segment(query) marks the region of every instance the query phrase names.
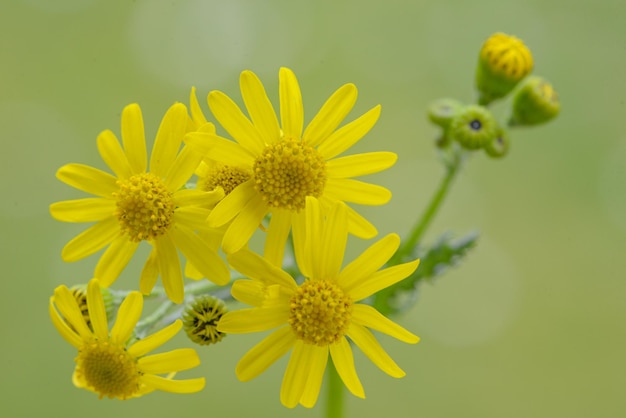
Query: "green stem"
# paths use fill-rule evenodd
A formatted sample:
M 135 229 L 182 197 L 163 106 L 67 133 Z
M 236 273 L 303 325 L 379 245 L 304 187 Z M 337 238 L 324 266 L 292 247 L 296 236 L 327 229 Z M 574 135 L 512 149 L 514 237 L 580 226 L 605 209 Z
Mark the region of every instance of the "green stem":
M 427 228 L 433 220 L 450 188 L 452 182 L 456 175 L 460 170 L 461 164 L 463 160 L 463 151 L 453 152 L 451 161 L 446 166 L 446 174 L 443 178 L 438 188 L 429 205 L 416 225 L 412 229 L 411 233 L 405 241 L 397 255 L 404 256 L 411 253 L 419 242 Z M 397 262 L 402 262 L 402 260 L 393 260 Z
M 331 359 L 328 366 L 327 396 L 326 413 L 326 418 L 343 418 L 344 416 L 343 412 L 344 406 L 344 391 L 343 383 Z

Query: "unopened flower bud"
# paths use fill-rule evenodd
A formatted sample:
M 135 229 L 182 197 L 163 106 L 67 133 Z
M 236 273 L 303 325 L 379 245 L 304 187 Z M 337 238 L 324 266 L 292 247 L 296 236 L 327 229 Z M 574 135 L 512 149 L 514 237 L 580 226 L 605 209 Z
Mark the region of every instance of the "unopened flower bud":
M 201 345 L 207 345 L 219 342 L 227 334 L 217 331 L 217 325 L 222 316 L 228 311 L 223 302 L 219 299 L 209 295 L 197 296 L 190 304 L 185 307 L 183 315 L 183 328 L 190 339 L 195 343 Z
M 463 107 L 463 104 L 456 99 L 442 98 L 433 102 L 428 108 L 428 116 L 431 122 L 445 129 L 449 126 L 451 121 L 459 112 Z
M 479 103 L 485 105 L 496 99 L 506 96 L 524 77 L 530 73 L 533 67 L 533 59 L 530 51 L 520 39 L 503 33 L 496 33 L 488 38 L 483 45 L 479 55 L 479 59 L 476 72 L 476 86 L 480 94 Z
M 534 125 L 544 123 L 556 117 L 560 111 L 560 103 L 557 93 L 551 84 L 541 77 L 537 76 L 533 76 L 526 80 L 514 96 L 512 114 L 509 124 L 512 126 L 519 125 Z
M 493 140 L 486 144 L 484 148 L 486 153 L 493 158 L 501 158 L 505 156 L 508 152 L 510 145 L 510 140 L 507 132 L 504 128 L 499 127 Z
M 448 130 L 448 134 L 451 139 L 458 141 L 461 146 L 467 149 L 473 150 L 485 147 L 489 143 L 496 137 L 498 126 L 496 121 L 490 111 L 481 106 L 475 105 L 470 105 L 463 108 L 453 119 Z

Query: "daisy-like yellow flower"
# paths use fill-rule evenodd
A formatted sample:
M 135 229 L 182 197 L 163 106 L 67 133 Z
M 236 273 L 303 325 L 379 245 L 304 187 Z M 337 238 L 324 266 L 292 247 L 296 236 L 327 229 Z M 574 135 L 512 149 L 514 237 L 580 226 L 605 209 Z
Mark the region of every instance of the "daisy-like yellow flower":
M 298 266 L 306 279 L 299 285 L 288 273 L 246 248 L 228 256 L 231 267 L 253 280 L 239 280 L 234 283 L 232 293 L 235 298 L 254 307 L 227 313 L 219 320 L 218 331 L 229 333 L 244 333 L 265 331 L 278 328 L 246 354 L 237 364 L 236 373 L 240 380 L 247 381 L 257 376 L 290 350 L 291 354 L 281 387 L 280 398 L 284 406 L 292 408 L 299 403 L 306 407 L 313 407 L 318 397 L 329 354 L 343 382 L 354 395 L 364 398 L 364 391 L 355 369 L 352 351 L 348 338 L 365 353 L 368 358 L 382 370 L 393 377 L 401 377 L 405 374 L 387 354 L 368 328 L 382 332 L 408 343 L 417 343 L 419 338 L 385 317 L 372 307 L 358 302 L 410 275 L 418 266 L 419 260 L 379 270 L 397 250 L 401 239 L 395 234 L 388 235 L 371 246 L 351 263 L 341 269 L 348 233 L 348 212 L 344 203 L 338 202 L 332 206 L 325 220 L 316 199 L 307 197 L 305 249 L 296 252 Z
M 235 141 L 205 132 L 189 134 L 185 140 L 231 170 L 251 174 L 251 178 L 240 185 L 224 198 L 214 209 L 208 219 L 210 226 L 217 227 L 230 223 L 223 239 L 223 250 L 228 253 L 236 252 L 244 246 L 267 214 L 272 213 L 266 240 L 265 254 L 276 266 L 281 263 L 286 240 L 293 224 L 301 223 L 297 219 L 302 218 L 307 195 L 317 198 L 326 211 L 336 200 L 367 205 L 382 205 L 390 199 L 391 193 L 385 188 L 353 179 L 355 177 L 378 172 L 388 168 L 395 163 L 397 156 L 390 152 L 376 152 L 338 157 L 363 137 L 375 125 L 380 113 L 380 105 L 376 106 L 355 120 L 337 129 L 356 103 L 357 89 L 352 83 L 339 88 L 327 101 L 305 129 L 303 104 L 299 85 L 293 71 L 281 67 L 279 75 L 280 122 L 260 80 L 252 71 L 243 71 L 240 78 L 241 91 L 249 118 L 226 94 L 215 90 L 208 95 L 208 104 L 214 116 Z M 377 232 L 374 226 L 352 209 L 348 208 L 349 231 L 356 236 L 367 238 L 375 236 Z
M 128 343 L 142 312 L 143 298 L 139 291 L 130 292 L 120 306 L 114 326 L 109 333 L 105 305 L 98 280 L 93 278 L 87 286 L 87 301 L 89 324 L 85 321 L 78 303 L 69 289 L 65 286 L 58 286 L 50 300 L 49 309 L 53 324 L 64 339 L 78 350 L 73 380 L 75 386 L 89 390 L 103 397 L 126 399 L 141 396 L 156 390 L 177 393 L 192 393 L 200 391 L 205 386 L 205 378 L 199 378 L 183 380 L 172 380 L 176 372 L 190 369 L 199 365 L 200 361 L 195 351 L 190 348 L 173 350 L 165 353 L 146 355 L 169 340 L 182 328 L 182 322 L 178 320 L 165 328 L 132 344 Z
M 132 257 L 141 241 L 147 241 L 153 247 L 140 277 L 140 291 L 149 295 L 160 273 L 167 296 L 174 302 L 181 303 L 184 297 L 184 287 L 178 249 L 206 277 L 218 284 L 227 284 L 230 272 L 215 250 L 210 248 L 194 231 L 208 229 L 206 219 L 215 203 L 224 196 L 221 190 L 209 193 L 198 190 L 182 189 L 200 163 L 202 155 L 185 145 L 181 150 L 182 140 L 190 124 L 186 107 L 179 103 L 169 108 L 160 125 L 151 154 L 149 172 L 142 114 L 138 105 L 132 104 L 123 109 L 121 127 L 123 148 L 114 134 L 108 130 L 101 133 L 97 140 L 100 155 L 115 175 L 81 164 L 68 164 L 58 169 L 57 178 L 69 185 L 99 197 L 57 202 L 50 206 L 51 215 L 56 219 L 67 222 L 97 222 L 74 238 L 62 250 L 63 261 L 76 261 L 107 247 L 96 266 L 94 276 L 99 278 L 102 286 L 107 287 L 115 281 Z

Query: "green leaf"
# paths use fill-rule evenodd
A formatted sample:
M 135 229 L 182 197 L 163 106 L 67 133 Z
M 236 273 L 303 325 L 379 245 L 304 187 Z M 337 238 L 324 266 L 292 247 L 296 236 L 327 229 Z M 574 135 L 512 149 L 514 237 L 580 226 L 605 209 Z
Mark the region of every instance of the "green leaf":
M 421 261 L 418 268 L 414 273 L 395 285 L 382 290 L 375 295 L 373 304 L 375 308 L 385 315 L 392 315 L 406 310 L 415 304 L 418 292 L 417 285 L 425 280 L 432 282 L 434 278 L 442 275 L 450 268 L 458 265 L 466 255 L 468 251 L 476 245 L 478 237 L 478 232 L 474 231 L 455 240 L 450 232 L 443 233 L 436 242 L 428 248 L 418 247 L 412 253 L 402 257 L 393 264 L 400 264 L 420 257 Z

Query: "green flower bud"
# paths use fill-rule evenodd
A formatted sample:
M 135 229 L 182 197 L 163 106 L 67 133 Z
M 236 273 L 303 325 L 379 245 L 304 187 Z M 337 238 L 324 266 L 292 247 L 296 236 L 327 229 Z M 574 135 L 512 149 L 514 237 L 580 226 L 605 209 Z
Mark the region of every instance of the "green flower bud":
M 463 108 L 463 104 L 458 100 L 446 98 L 442 98 L 432 102 L 428 109 L 428 116 L 431 122 L 445 129 L 449 126 L 452 119 Z
M 506 96 L 524 77 L 530 73 L 533 67 L 533 59 L 530 51 L 520 39 L 503 33 L 496 33 L 485 41 L 480 52 L 476 73 L 476 86 L 480 94 L 479 103 L 485 105 L 496 99 Z
M 485 145 L 485 151 L 490 157 L 495 158 L 501 158 L 505 156 L 508 152 L 510 145 L 510 139 L 508 133 L 504 128 L 498 127 L 495 138 Z
M 526 80 L 514 96 L 512 114 L 509 125 L 513 126 L 520 125 L 534 125 L 544 123 L 556 117 L 560 111 L 560 104 L 557 93 L 551 84 L 544 79 L 538 76 L 534 76 Z
M 219 342 L 227 334 L 217 331 L 217 325 L 222 316 L 227 312 L 227 310 L 222 300 L 209 295 L 204 295 L 197 297 L 185 307 L 183 314 L 183 328 L 190 339 L 195 343 L 201 345 L 207 345 Z
M 453 118 L 448 131 L 448 136 L 453 140 L 457 141 L 463 147 L 467 149 L 473 150 L 485 147 L 488 144 L 495 138 L 498 130 L 498 125 L 491 112 L 484 107 L 476 105 L 470 105 L 463 108 L 460 113 Z

